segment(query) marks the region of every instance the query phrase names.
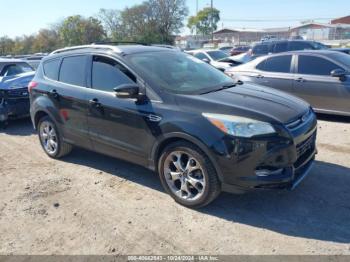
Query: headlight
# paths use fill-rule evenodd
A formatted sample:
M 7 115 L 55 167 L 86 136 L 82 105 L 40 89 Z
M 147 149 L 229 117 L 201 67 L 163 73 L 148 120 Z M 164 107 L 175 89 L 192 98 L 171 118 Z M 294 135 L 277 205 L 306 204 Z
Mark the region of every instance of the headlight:
M 207 118 L 210 122 L 218 128 L 225 133 L 235 136 L 249 138 L 258 135 L 263 135 L 272 134 L 276 132 L 272 125 L 268 123 L 242 117 L 227 115 L 219 114 L 203 113 L 202 115 Z

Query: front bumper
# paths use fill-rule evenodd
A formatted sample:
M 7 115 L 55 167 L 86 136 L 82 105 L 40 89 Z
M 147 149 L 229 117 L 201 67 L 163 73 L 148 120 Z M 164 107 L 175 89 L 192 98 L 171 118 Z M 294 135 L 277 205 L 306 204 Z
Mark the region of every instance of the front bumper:
M 222 183 L 222 187 L 223 191 L 232 192 L 239 192 L 257 189 L 288 189 L 292 190 L 299 185 L 302 180 L 308 175 L 312 167 L 317 151 L 316 147 L 317 125 L 316 115 L 312 114 L 312 116 L 305 122 L 289 131 L 287 127 L 281 127 L 276 136 L 257 139 L 230 139 L 226 138 L 224 142 L 226 150 L 226 154 L 217 157 Z
M 2 92 L 0 95 L 0 122 L 4 122 L 8 120 L 9 119 L 14 119 L 18 118 L 27 117 L 29 114 L 29 110 L 30 106 L 29 99 L 27 91 L 24 89 L 22 90 L 16 90 L 16 92 L 10 93 L 6 93 Z

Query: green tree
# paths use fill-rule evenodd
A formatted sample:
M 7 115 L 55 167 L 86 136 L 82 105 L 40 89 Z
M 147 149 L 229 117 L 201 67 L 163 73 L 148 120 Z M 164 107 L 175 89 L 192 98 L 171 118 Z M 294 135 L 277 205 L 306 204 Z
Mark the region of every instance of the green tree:
M 14 44 L 12 49 L 12 53 L 14 54 L 18 54 L 20 55 L 33 53 L 33 45 L 35 38 L 35 36 L 33 35 L 25 35 L 21 37 L 16 37 L 14 41 Z
M 132 40 L 150 43 L 167 43 L 171 44 L 173 41 L 173 35 L 179 32 L 183 26 L 183 22 L 188 13 L 188 9 L 185 4 L 185 0 L 149 0 L 129 8 L 125 8 L 121 13 L 121 32 L 123 32 L 125 40 Z
M 101 23 L 98 19 L 92 17 L 86 18 L 79 15 L 74 15 L 76 16 L 71 16 L 65 19 L 58 27 L 58 34 L 62 44 L 65 46 L 81 45 L 99 41 L 103 40 L 105 37 L 105 32 L 103 27 Z
M 220 20 L 220 12 L 219 10 L 215 8 L 207 7 L 198 12 L 199 13 L 195 16 L 191 16 L 188 21 L 188 27 L 192 32 L 192 34 L 195 30 L 197 34 L 199 33 L 203 35 L 208 35 L 213 31 L 217 30 L 217 25 Z
M 172 43 L 174 39 L 173 40 L 173 35 L 179 33 L 181 28 L 184 26 L 184 20 L 188 13 L 188 9 L 186 5 L 185 0 L 149 0 L 149 7 L 154 18 L 156 22 L 156 29 L 161 38 L 162 42 L 167 43 Z
M 56 30 L 50 29 L 41 29 L 37 35 L 36 35 L 34 40 L 32 49 L 34 53 L 45 52 L 51 52 L 58 48 L 60 45 L 59 40 L 58 33 Z
M 99 13 L 97 15 L 98 19 L 101 21 L 104 28 L 106 32 L 108 38 L 113 41 L 122 40 L 124 36 L 123 31 L 122 24 L 121 11 L 114 9 L 100 9 Z
M 0 56 L 8 55 L 13 53 L 13 49 L 14 41 L 10 38 L 7 36 L 2 36 L 4 37 L 0 37 Z

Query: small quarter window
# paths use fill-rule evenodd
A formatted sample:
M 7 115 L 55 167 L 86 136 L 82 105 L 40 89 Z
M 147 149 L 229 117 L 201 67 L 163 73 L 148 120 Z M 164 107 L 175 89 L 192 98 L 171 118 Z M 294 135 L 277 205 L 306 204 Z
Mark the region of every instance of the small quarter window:
M 47 78 L 58 81 L 59 68 L 60 64 L 60 59 L 54 59 L 56 60 L 52 60 L 46 61 L 43 65 L 44 73 Z

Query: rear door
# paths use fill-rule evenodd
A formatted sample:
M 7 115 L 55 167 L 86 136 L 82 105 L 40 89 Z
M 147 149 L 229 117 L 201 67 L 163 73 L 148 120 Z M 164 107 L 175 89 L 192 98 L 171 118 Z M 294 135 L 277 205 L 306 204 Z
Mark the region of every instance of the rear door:
M 87 128 L 87 112 L 88 104 L 85 96 L 86 84 L 87 62 L 88 55 L 75 55 L 73 56 L 69 56 L 62 59 L 55 59 L 46 61 L 43 65 L 45 77 L 46 91 L 46 95 L 53 103 L 55 108 L 58 109 L 59 119 L 61 120 L 59 124 L 63 127 L 63 135 L 70 143 L 87 148 L 91 148 Z
M 148 149 L 155 140 L 150 129 L 150 118 L 154 116 L 157 122 L 156 116 L 152 113 L 154 109 L 151 101 L 138 102 L 134 99 L 123 99 L 117 98 L 113 89 L 119 85 L 126 84 L 136 83 L 137 79 L 129 70 L 116 60 L 107 56 L 95 55 L 90 58 L 90 88 L 88 91 L 88 98 L 90 102 L 88 113 L 88 119 L 89 133 L 95 150 L 107 154 L 123 158 L 129 161 L 145 164 L 147 159 Z
M 349 106 L 350 96 L 350 82 L 348 77 L 345 81 L 341 81 L 339 78 L 331 76 L 331 71 L 338 69 L 345 69 L 335 62 L 330 60 L 326 57 L 313 55 L 298 55 L 297 72 L 294 83 L 294 90 L 295 94 L 306 100 L 316 109 L 322 110 L 326 112 L 329 111 L 345 111 L 349 112 L 350 108 Z
M 292 70 L 292 63 L 293 55 L 280 55 L 276 56 L 268 57 L 256 66 L 256 71 L 254 76 L 256 80 L 255 82 L 262 85 L 277 89 L 283 91 L 291 93 L 293 85 L 294 75 L 291 70 Z

